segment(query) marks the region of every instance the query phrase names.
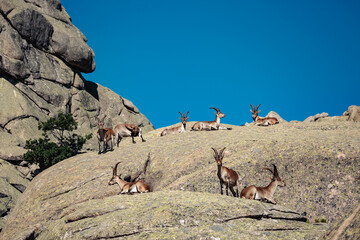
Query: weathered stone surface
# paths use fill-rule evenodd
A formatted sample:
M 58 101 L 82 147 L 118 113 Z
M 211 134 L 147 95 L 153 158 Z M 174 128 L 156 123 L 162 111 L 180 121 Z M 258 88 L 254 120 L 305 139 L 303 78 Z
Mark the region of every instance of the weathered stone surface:
M 17 200 L 21 194 L 25 189 L 29 182 L 29 181 L 24 179 L 21 175 L 15 168 L 14 166 L 9 163 L 5 161 L 0 159 L 0 231 L 4 227 L 5 223 L 5 219 L 7 216 L 10 210 L 15 204 Z
M 231 126 L 233 131 L 189 132 L 160 139 L 160 129 L 146 133 L 146 143 L 131 144 L 131 139 L 124 139 L 119 148 L 100 156 L 92 152 L 79 155 L 61 162 L 46 170 L 34 178 L 11 213 L 1 237 L 16 236 L 20 239 L 33 235 L 40 239 L 82 238 L 90 239 L 126 236 L 130 238 L 167 239 L 175 238 L 180 239 L 218 237 L 222 239 L 247 239 L 251 236 L 256 239 L 316 239 L 322 236 L 327 227 L 339 221 L 356 207 L 360 198 L 360 186 L 356 183 L 360 167 L 360 133 L 358 124 L 351 122 L 320 122 L 316 124 L 296 123 L 286 123 L 267 128 Z M 269 173 L 262 169 L 274 163 L 278 166 L 279 173 L 288 186 L 276 190 L 274 197 L 278 204 L 274 205 L 219 195 L 219 181 L 216 175 L 217 168 L 212 153 L 211 147 L 227 147 L 224 165 L 237 171 L 242 179 L 240 188 L 251 185 L 266 186 L 269 182 Z M 134 195 L 119 195 L 119 186 L 109 186 L 108 182 L 112 173 L 111 167 L 120 160 L 118 174 L 133 176 L 143 168 L 149 151 L 152 157 L 144 178 L 152 187 L 154 193 Z M 286 220 L 294 217 L 309 218 L 310 223 Z M 320 219 L 324 219 L 328 223 L 321 225 L 311 224 Z M 193 122 L 188 122 L 188 129 L 192 127 Z M 255 216 L 262 219 L 254 220 Z
M 37 123 L 54 116 L 60 111 L 73 113 L 79 124 L 78 134 L 96 133 L 95 115 L 107 113 L 107 127 L 113 127 L 111 123 L 126 122 L 135 123 L 144 127 L 144 132 L 154 129 L 152 125 L 138 110 L 130 101 L 126 100 L 113 92 L 94 83 L 89 82 L 85 84 L 86 80 L 82 77 L 80 72 L 90 72 L 95 69 L 94 54 L 92 50 L 86 43 L 86 38 L 71 22 L 70 18 L 58 0 L 2 0 L 0 6 L 0 102 L 4 103 L 0 112 L 0 135 L 5 139 L 0 141 L 0 155 L 6 159 L 16 161 L 20 160 L 24 151 L 19 149 L 24 146 L 27 139 L 41 137 L 41 133 L 37 127 Z M 94 137 L 85 148 L 91 149 L 95 148 L 96 140 Z M 128 104 L 125 108 L 124 102 Z
M 350 121 L 360 122 L 360 106 L 352 105 L 351 107 L 350 105 L 347 111 L 343 113 L 343 116 L 348 116 L 347 120 Z
M 325 118 L 328 117 L 328 113 L 322 112 L 324 113 L 313 115 L 315 116 L 310 116 L 303 121 L 305 123 L 314 122 L 321 118 Z
M 268 117 L 272 117 L 277 118 L 280 123 L 282 123 L 287 122 L 287 121 L 283 119 L 280 115 L 273 111 L 271 111 L 265 116 Z
M 360 239 L 360 205 L 358 205 L 355 209 L 341 221 L 340 221 L 329 229 L 327 233 L 322 239 L 334 240 L 341 239 Z

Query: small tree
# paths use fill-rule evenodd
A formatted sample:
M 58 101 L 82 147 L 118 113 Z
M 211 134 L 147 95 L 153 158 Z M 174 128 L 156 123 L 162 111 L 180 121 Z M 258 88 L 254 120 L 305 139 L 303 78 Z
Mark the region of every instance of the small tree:
M 38 163 L 41 171 L 65 159 L 75 155 L 79 152 L 88 139 L 92 138 L 92 134 L 89 134 L 84 137 L 78 135 L 70 132 L 77 129 L 77 123 L 73 118 L 72 114 L 59 112 L 57 116 L 44 122 L 39 122 L 38 127 L 39 130 L 43 130 L 43 138 L 27 140 L 24 148 L 29 150 L 24 155 L 25 160 L 31 163 Z M 58 142 L 56 143 L 51 141 L 48 135 L 48 131 L 52 134 Z

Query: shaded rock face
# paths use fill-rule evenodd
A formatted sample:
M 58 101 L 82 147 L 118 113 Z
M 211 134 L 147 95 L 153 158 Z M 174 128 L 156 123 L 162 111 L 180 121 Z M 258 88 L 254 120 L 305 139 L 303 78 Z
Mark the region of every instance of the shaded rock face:
M 0 112 L 0 158 L 12 161 L 19 161 L 24 152 L 23 147 L 27 139 L 41 137 L 41 132 L 37 130 L 38 121 L 44 121 L 53 116 L 59 111 L 72 112 L 79 124 L 78 134 L 96 133 L 96 116 L 106 114 L 106 127 L 110 127 L 119 122 L 135 123 L 143 127 L 145 132 L 153 129 L 152 124 L 139 111 L 132 102 L 121 97 L 110 90 L 95 83 L 89 82 L 82 77 L 81 72 L 89 73 L 95 70 L 94 51 L 87 45 L 85 36 L 72 24 L 69 16 L 58 0 L 45 1 L 41 0 L 2 0 L 0 6 L 0 101 L 2 105 Z M 96 149 L 96 141 L 94 137 L 86 147 L 90 149 Z
M 63 161 L 42 172 L 32 181 L 19 200 L 10 215 L 0 238 L 9 239 L 14 235 L 21 239 L 30 239 L 29 235 L 41 239 L 108 239 L 124 237 L 155 239 L 209 239 L 213 238 L 228 239 L 317 239 L 324 235 L 329 226 L 341 221 L 357 207 L 360 199 L 358 179 L 360 166 L 360 137 L 359 124 L 352 122 L 316 122 L 314 123 L 288 123 L 278 124 L 268 128 L 231 126 L 224 124 L 225 127 L 233 127 L 232 131 L 211 131 L 201 132 L 187 131 L 182 134 L 158 137 L 163 129 L 148 132 L 146 143 L 132 144 L 130 139 L 124 139 L 119 148 L 101 156 L 93 152 L 82 154 Z M 240 199 L 220 194 L 217 166 L 211 148 L 227 147 L 223 162 L 225 166 L 238 172 L 242 180 L 239 190 L 249 185 L 268 186 L 270 174 L 264 168 L 276 164 L 281 178 L 287 183 L 286 187 L 276 189 L 274 199 L 278 204 L 274 205 L 251 200 Z M 143 179 L 150 185 L 154 192 L 135 195 L 119 195 L 119 186 L 107 184 L 112 176 L 112 168 L 119 160 L 118 173 L 131 179 L 143 170 L 149 151 L 151 157 Z M 325 219 L 327 223 L 321 224 L 313 224 L 318 219 Z M 304 224 L 305 217 L 311 222 Z M 195 122 L 189 122 L 189 129 Z
M 23 178 L 23 176 L 9 163 L 0 159 L 0 232 L 4 226 L 9 212 L 11 208 L 13 208 L 18 198 L 28 185 L 29 181 Z

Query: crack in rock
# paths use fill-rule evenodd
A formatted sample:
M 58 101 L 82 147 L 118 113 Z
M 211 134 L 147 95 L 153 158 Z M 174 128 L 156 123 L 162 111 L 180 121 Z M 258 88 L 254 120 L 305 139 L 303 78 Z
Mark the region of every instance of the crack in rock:
M 244 218 L 248 218 L 253 219 L 260 220 L 264 218 L 267 219 L 284 220 L 295 221 L 306 222 L 308 219 L 305 217 L 277 217 L 272 214 L 259 214 L 257 215 L 251 215 L 239 216 L 222 220 L 221 222 L 228 222 L 234 220 L 242 219 Z
M 54 198 L 61 195 L 68 193 L 76 189 L 81 187 L 86 184 L 99 178 L 100 178 L 106 174 L 102 174 L 102 175 L 95 177 L 85 182 L 78 184 L 78 185 L 71 188 L 67 190 L 54 194 L 42 199 L 43 201 L 48 200 L 52 198 Z

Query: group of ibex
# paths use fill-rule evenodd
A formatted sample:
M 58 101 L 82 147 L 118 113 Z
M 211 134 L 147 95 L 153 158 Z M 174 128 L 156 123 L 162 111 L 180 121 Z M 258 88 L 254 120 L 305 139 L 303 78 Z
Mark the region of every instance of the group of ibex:
M 275 200 L 273 199 L 273 195 L 277 187 L 277 186 L 284 187 L 287 185 L 280 177 L 278 173 L 277 167 L 273 163 L 273 171 L 269 167 L 264 169 L 271 171 L 272 175 L 271 181 L 269 185 L 265 187 L 257 187 L 254 185 L 245 188 L 241 191 L 240 196 L 242 198 L 257 200 L 268 202 L 276 204 Z M 214 157 L 218 167 L 217 175 L 220 181 L 220 193 L 223 194 L 223 184 L 226 188 L 226 195 L 228 195 L 228 188 L 235 197 L 239 197 L 238 189 L 237 189 L 240 185 L 240 177 L 238 173 L 233 170 L 223 166 L 222 161 L 224 157 L 224 153 L 225 147 L 219 150 L 212 148 L 214 152 Z M 236 187 L 236 192 L 235 193 L 234 187 Z
M 228 188 L 235 197 L 264 201 L 276 204 L 273 198 L 273 195 L 277 186 L 283 187 L 287 185 L 280 178 L 275 164 L 273 164 L 273 170 L 269 168 L 264 168 L 273 174 L 270 183 L 267 187 L 257 187 L 253 185 L 245 188 L 241 191 L 240 195 L 237 187 L 240 186 L 240 178 L 237 172 L 222 165 L 222 161 L 225 153 L 225 147 L 219 150 L 212 148 L 214 152 L 214 157 L 218 165 L 217 175 L 220 181 L 220 193 L 223 194 L 223 184 L 226 188 L 226 195 L 228 195 Z M 99 153 L 101 153 L 101 142 L 104 146 L 103 151 L 107 150 L 110 141 L 112 151 L 114 138 L 118 147 L 122 138 L 132 136 L 132 142 L 135 144 L 134 137 L 139 136 L 144 143 L 145 141 L 142 136 L 142 132 L 140 127 L 134 124 L 121 123 L 116 125 L 113 130 L 109 128 L 103 128 L 106 115 L 101 120 L 97 117 L 99 129 L 97 135 L 99 146 Z M 120 162 L 117 162 L 113 169 L 113 175 L 108 185 L 118 184 L 120 188 L 120 193 L 139 193 L 150 192 L 150 187 L 140 180 L 129 182 L 122 179 L 121 175 L 117 175 L 117 167 Z M 226 116 L 217 108 L 212 107 L 210 108 L 215 110 L 216 117 L 214 121 L 200 121 L 195 123 L 192 127 L 191 131 L 200 131 L 204 130 L 208 131 L 224 129 L 229 130 L 232 128 L 220 127 L 220 119 Z M 258 116 L 260 103 L 256 108 L 251 104 L 252 109 L 251 112 L 255 124 L 259 126 L 267 126 L 279 123 L 278 119 L 269 117 L 261 118 Z M 181 125 L 174 127 L 164 129 L 159 136 L 165 136 L 171 134 L 181 133 L 186 131 L 186 124 L 189 111 L 184 115 L 180 112 Z M 236 186 L 236 192 L 234 189 Z
M 142 129 L 138 126 L 136 124 L 122 123 L 117 124 L 114 128 L 115 129 L 108 128 L 104 128 L 104 120 L 106 116 L 105 114 L 104 117 L 100 120 L 97 116 L 96 118 L 98 125 L 99 129 L 97 133 L 97 136 L 99 148 L 99 154 L 107 151 L 109 143 L 109 141 L 111 146 L 109 150 L 113 150 L 114 139 L 118 148 L 119 144 L 123 137 L 132 137 L 132 143 L 136 143 L 133 138 L 139 136 L 143 142 L 147 141 L 143 139 L 142 134 Z M 101 152 L 101 144 L 103 144 L 103 149 Z

